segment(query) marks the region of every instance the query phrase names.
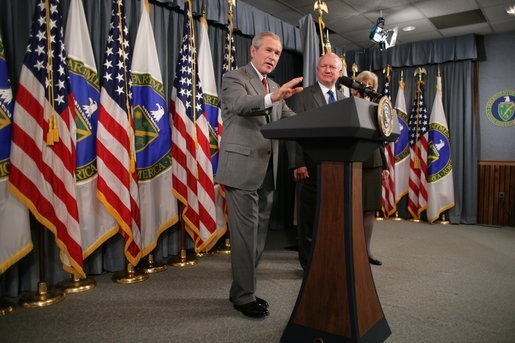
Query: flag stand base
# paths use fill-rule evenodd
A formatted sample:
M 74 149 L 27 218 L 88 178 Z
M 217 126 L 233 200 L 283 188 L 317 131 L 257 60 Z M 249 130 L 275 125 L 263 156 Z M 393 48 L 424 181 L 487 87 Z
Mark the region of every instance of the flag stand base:
M 422 221 L 419 219 L 412 218 L 408 220 L 411 222 L 418 223 Z
M 20 300 L 19 304 L 25 308 L 30 308 L 43 307 L 55 304 L 61 302 L 66 297 L 66 293 L 62 291 L 55 289 L 48 290 L 47 282 L 38 282 L 38 289 L 36 293 L 31 295 L 23 296 Z
M 187 254 L 185 249 L 181 249 L 180 254 L 180 255 L 175 256 L 169 263 L 170 266 L 179 267 L 193 266 L 193 265 L 197 264 L 198 261 L 195 255 L 189 255 Z
M 168 269 L 168 265 L 162 262 L 155 262 L 154 257 L 152 253 L 148 255 L 148 257 L 147 262 L 144 264 L 142 268 L 144 272 L 148 274 L 162 272 Z
M 438 221 L 439 224 L 446 225 L 451 223 L 449 222 L 451 221 L 447 220 L 445 213 L 443 213 L 441 218 L 442 219 Z
M 382 221 L 386 219 L 380 215 L 380 211 L 376 211 L 375 216 L 375 220 L 378 221 Z
M 196 257 L 200 258 L 209 256 L 213 256 L 214 255 L 214 251 L 201 251 L 196 253 Z
M 72 278 L 59 282 L 57 286 L 65 292 L 69 294 L 70 293 L 78 293 L 88 291 L 96 287 L 96 282 L 93 278 L 87 277 L 82 279 L 75 275 L 72 275 Z
M 222 254 L 231 254 L 231 247 L 230 238 L 227 238 L 226 237 L 224 246 L 219 248 L 216 252 Z
M 0 302 L 0 317 L 11 313 L 14 312 L 15 308 L 14 304 L 5 300 L 1 299 Z
M 396 210 L 395 215 L 395 217 L 391 218 L 389 219 L 391 220 L 396 221 L 400 221 L 404 220 L 400 217 L 399 216 L 398 212 Z
M 147 280 L 149 277 L 149 275 L 140 270 L 135 270 L 133 265 L 127 262 L 127 269 L 124 271 L 118 272 L 113 275 L 112 280 L 117 283 L 122 284 L 131 284 L 141 282 Z

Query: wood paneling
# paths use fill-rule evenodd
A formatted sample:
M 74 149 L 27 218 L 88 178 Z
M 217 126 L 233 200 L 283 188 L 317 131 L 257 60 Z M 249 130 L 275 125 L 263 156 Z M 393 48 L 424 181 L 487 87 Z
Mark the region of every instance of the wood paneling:
M 478 161 L 478 222 L 481 224 L 505 226 L 515 226 L 515 162 L 497 161 Z M 504 198 L 503 200 L 500 193 L 504 193 Z

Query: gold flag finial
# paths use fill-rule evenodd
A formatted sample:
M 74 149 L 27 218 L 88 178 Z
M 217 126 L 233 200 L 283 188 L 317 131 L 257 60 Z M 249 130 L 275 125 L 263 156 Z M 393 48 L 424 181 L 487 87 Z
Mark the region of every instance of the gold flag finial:
M 389 78 L 392 70 L 391 64 L 390 66 L 389 64 L 387 65 L 383 68 L 383 74 L 386 74 L 386 77 Z
M 358 73 L 358 67 L 356 63 L 353 63 L 352 68 L 352 73 L 353 73 L 352 77 L 353 79 L 355 78 L 357 73 Z
M 326 52 L 330 52 L 329 34 L 327 30 L 326 37 L 327 38 L 324 38 L 324 34 L 325 24 L 322 18 L 323 14 L 323 12 L 328 13 L 328 8 L 326 3 L 322 0 L 317 0 L 314 4 L 314 9 L 318 14 L 318 20 L 320 40 L 322 49 L 322 55 L 326 53 Z
M 414 73 L 414 76 L 417 77 L 418 75 L 418 81 L 422 81 L 423 78 L 426 73 L 427 75 L 427 73 L 426 69 L 422 67 L 417 67 Z

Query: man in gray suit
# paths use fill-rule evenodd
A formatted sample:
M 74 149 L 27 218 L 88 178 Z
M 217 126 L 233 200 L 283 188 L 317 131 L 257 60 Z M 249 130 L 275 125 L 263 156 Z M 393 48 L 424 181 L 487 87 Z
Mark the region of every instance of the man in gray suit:
M 282 44 L 279 37 L 271 32 L 262 32 L 254 37 L 250 51 L 251 55 L 251 62 L 245 66 L 224 75 L 222 83 L 221 102 L 222 117 L 224 126 L 221 143 L 218 168 L 215 181 L 225 186 L 225 190 L 231 241 L 231 255 L 233 280 L 230 292 L 230 299 L 235 309 L 249 317 L 262 318 L 268 315 L 268 302 L 255 296 L 256 284 L 256 269 L 264 249 L 272 204 L 278 161 L 278 142 L 265 139 L 260 132 L 261 127 L 267 123 L 296 114 L 289 109 L 284 100 L 296 93 L 302 91 L 302 87 L 295 87 L 302 81 L 302 77 L 295 78 L 281 86 L 266 77 L 275 69 L 282 50 Z
M 298 217 L 297 225 L 299 261 L 303 269 L 305 269 L 312 239 L 316 208 L 317 173 L 317 165 L 315 161 L 311 159 L 309 155 L 303 153 L 300 145 L 296 144 L 295 154 L 289 154 L 289 166 L 294 169 L 294 177 L 295 181 L 301 184 L 299 192 L 297 213 Z M 341 74 L 342 68 L 342 61 L 335 53 L 327 53 L 318 59 L 316 72 L 318 82 L 306 88 L 301 92 L 288 99 L 288 106 L 297 113 L 300 113 L 320 107 L 344 98 L 343 92 L 338 89 L 336 83 Z

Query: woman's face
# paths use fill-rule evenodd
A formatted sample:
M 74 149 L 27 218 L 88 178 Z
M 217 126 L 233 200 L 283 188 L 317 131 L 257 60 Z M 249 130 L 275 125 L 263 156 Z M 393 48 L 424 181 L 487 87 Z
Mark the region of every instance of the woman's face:
M 369 78 L 363 78 L 360 82 L 366 86 L 367 87 L 373 89 L 375 89 L 374 80 Z M 358 90 L 352 89 L 352 92 L 354 96 L 362 98 L 362 97 Z M 365 99 L 369 99 L 369 97 L 364 97 Z

